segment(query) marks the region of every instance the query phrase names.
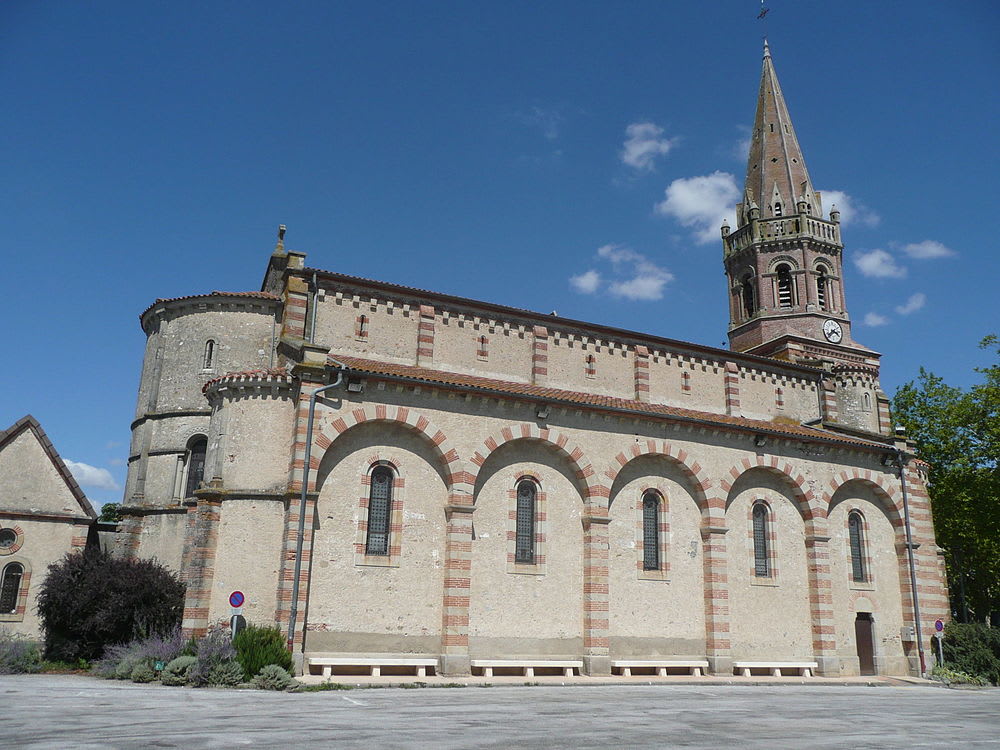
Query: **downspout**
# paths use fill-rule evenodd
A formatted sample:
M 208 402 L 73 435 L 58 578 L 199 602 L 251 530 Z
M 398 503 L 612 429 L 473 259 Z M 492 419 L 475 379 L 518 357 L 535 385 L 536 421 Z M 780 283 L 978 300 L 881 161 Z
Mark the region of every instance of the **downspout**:
M 316 318 L 317 312 L 318 289 L 317 276 L 315 271 L 312 276 L 312 297 L 310 307 L 310 318 L 309 343 L 315 343 Z
M 904 514 L 904 521 L 912 598 L 914 613 L 914 619 L 921 677 L 925 676 L 926 668 L 921 627 L 921 621 L 915 568 L 914 547 L 912 540 L 910 516 L 908 502 L 907 486 L 905 476 L 906 461 L 902 449 L 896 446 L 896 463 L 899 473 Z
M 302 555 L 304 539 L 305 517 L 307 501 L 315 409 L 319 394 L 335 389 L 343 383 L 343 374 L 346 367 L 343 363 L 329 359 L 338 369 L 336 378 L 334 382 L 313 391 L 310 398 L 305 447 L 305 453 L 301 486 L 299 513 L 292 595 L 287 640 L 287 644 L 290 651 L 294 650 L 294 636 L 297 617 L 299 588 L 302 565 Z

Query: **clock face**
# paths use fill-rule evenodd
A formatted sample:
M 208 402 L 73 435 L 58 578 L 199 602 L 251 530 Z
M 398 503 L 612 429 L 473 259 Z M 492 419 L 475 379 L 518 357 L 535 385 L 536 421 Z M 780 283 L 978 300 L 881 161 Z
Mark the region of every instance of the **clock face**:
M 841 325 L 836 320 L 828 319 L 823 324 L 823 332 L 828 341 L 835 343 L 839 343 L 843 337 L 843 333 Z

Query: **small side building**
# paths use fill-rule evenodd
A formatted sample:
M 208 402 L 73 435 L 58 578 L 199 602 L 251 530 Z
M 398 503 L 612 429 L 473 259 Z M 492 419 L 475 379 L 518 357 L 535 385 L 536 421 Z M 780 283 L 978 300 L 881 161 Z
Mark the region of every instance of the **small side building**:
M 28 414 L 0 434 L 0 628 L 32 638 L 41 638 L 41 627 L 36 608 L 37 595 L 49 565 L 63 557 L 68 551 L 85 549 L 92 529 L 96 529 L 96 512 L 36 419 Z

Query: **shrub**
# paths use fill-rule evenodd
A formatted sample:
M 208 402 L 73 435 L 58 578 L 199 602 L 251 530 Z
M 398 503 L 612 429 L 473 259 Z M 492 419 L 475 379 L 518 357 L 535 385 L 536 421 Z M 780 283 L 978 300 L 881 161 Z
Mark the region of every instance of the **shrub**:
M 180 655 L 186 643 L 179 628 L 175 629 L 166 635 L 156 635 L 143 639 L 138 639 L 125 644 L 119 644 L 107 647 L 103 658 L 94 665 L 94 672 L 97 676 L 116 679 L 130 679 L 133 671 L 139 663 L 144 663 L 152 669 L 156 662 L 167 663 Z
M 277 626 L 259 626 L 251 624 L 238 633 L 233 643 L 237 653 L 237 658 L 242 666 L 247 680 L 260 673 L 263 667 L 273 664 L 282 667 L 286 672 L 292 669 L 292 658 L 286 646 L 283 634 Z
M 275 664 L 271 664 L 263 667 L 257 675 L 251 680 L 253 686 L 258 689 L 269 690 L 286 690 L 296 682 L 285 669 Z
M 0 674 L 30 673 L 39 672 L 43 664 L 37 643 L 17 634 L 0 629 Z
M 206 635 L 197 642 L 197 663 L 192 667 L 188 681 L 192 686 L 199 687 L 212 684 L 210 676 L 214 668 L 225 662 L 233 660 L 236 654 L 229 637 L 229 631 L 221 628 L 212 628 Z
M 99 549 L 90 549 L 83 552 L 72 552 L 50 566 L 39 593 L 38 608 L 45 637 L 45 657 L 56 660 L 74 661 L 80 658 L 92 660 L 101 656 L 108 645 L 128 642 L 134 639 L 172 631 L 180 622 L 183 609 L 184 586 L 175 575 L 155 561 L 121 559 Z
M 990 684 L 984 678 L 948 668 L 947 666 L 935 665 L 931 671 L 930 676 L 931 679 L 942 682 L 947 685 L 954 684 L 967 684 L 980 686 L 984 686 Z
M 139 661 L 132 671 L 130 677 L 133 682 L 138 683 L 148 683 L 156 680 L 156 674 L 147 661 Z
M 983 678 L 995 684 L 1000 684 L 1000 630 L 980 623 L 964 623 L 951 622 L 946 626 L 943 647 L 946 666 L 954 670 Z
M 211 670 L 209 674 L 209 684 L 232 687 L 239 685 L 245 680 L 243 668 L 237 660 L 230 660 L 216 665 Z
M 181 655 L 167 663 L 161 674 L 161 680 L 162 684 L 172 686 L 185 685 L 189 679 L 189 675 L 191 670 L 197 662 L 197 657 L 188 655 Z

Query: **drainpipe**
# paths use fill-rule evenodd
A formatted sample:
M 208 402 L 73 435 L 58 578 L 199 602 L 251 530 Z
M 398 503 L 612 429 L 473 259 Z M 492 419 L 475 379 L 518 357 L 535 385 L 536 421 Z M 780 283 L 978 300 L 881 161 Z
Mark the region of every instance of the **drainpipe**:
M 308 417 L 304 460 L 300 499 L 299 514 L 292 595 L 287 640 L 287 644 L 290 651 L 294 649 L 294 636 L 297 617 L 300 574 L 302 567 L 302 555 L 304 539 L 305 516 L 307 501 L 311 455 L 311 449 L 315 410 L 317 398 L 320 394 L 334 389 L 340 386 L 343 381 L 343 375 L 346 365 L 330 358 L 329 361 L 338 367 L 337 377 L 333 383 L 320 387 L 313 392 L 310 398 Z
M 896 463 L 899 473 L 904 514 L 904 520 L 910 579 L 917 645 L 919 657 L 921 678 L 926 675 L 926 668 L 921 625 L 921 621 L 915 568 L 914 547 L 912 540 L 911 528 L 906 479 L 905 475 L 906 461 L 904 453 L 901 448 L 895 447 Z
M 310 320 L 309 343 L 315 343 L 316 318 L 318 294 L 317 274 L 314 272 L 312 276 L 312 298 L 310 308 Z

